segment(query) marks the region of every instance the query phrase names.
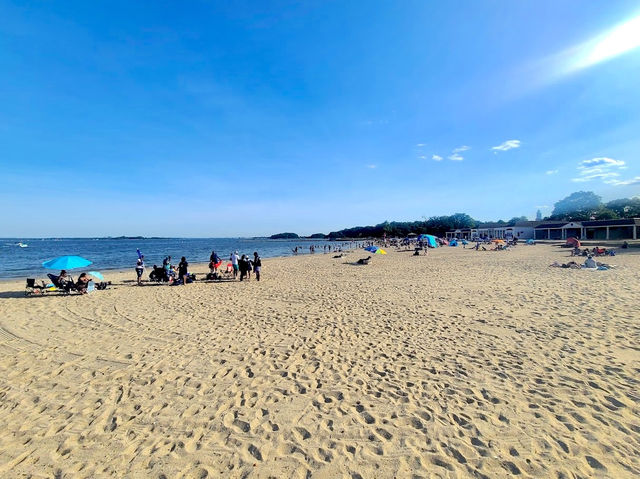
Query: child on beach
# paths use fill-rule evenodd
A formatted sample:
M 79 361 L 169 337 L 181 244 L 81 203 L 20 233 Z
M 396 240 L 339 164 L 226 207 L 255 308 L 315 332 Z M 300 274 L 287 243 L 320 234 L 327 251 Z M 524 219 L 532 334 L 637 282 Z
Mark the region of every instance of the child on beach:
M 141 278 L 144 271 L 144 264 L 143 260 L 144 256 L 141 256 L 137 261 L 135 268 L 136 273 L 137 277 L 137 285 L 141 287 L 142 283 Z
M 254 251 L 254 256 L 253 265 L 254 271 L 256 278 L 257 281 L 260 281 L 261 265 L 261 259 L 256 251 L 255 253 Z

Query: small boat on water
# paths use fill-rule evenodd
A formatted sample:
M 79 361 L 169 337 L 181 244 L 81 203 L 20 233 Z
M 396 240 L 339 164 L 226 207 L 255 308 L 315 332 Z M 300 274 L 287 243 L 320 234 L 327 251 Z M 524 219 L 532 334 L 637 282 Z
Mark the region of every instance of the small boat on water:
M 23 242 L 18 242 L 17 245 L 18 246 L 22 248 L 24 248 L 28 247 L 28 244 L 22 243 Z

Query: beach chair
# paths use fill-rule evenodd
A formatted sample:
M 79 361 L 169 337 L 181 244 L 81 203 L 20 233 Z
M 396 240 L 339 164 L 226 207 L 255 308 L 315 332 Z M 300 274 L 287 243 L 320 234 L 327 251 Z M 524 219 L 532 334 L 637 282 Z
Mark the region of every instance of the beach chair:
M 220 276 L 221 276 L 222 279 L 231 279 L 233 276 L 233 267 L 231 263 L 228 263 L 225 270 L 221 272 Z
M 53 285 L 49 286 L 43 282 L 40 284 L 36 284 L 35 278 L 27 278 L 26 281 L 25 292 L 25 296 L 40 295 L 44 295 L 46 292 L 55 291 L 58 289 Z
M 59 280 L 59 276 L 49 273 L 47 275 L 51 281 L 56 290 L 53 291 L 58 291 L 67 294 L 69 294 L 71 290 L 76 290 L 75 283 L 70 276 L 69 279 L 65 284 L 60 284 Z

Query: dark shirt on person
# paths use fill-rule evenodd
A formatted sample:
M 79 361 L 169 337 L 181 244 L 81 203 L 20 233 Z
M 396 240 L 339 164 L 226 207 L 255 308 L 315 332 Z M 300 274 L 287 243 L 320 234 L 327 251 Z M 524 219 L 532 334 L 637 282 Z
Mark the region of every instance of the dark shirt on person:
M 188 274 L 188 262 L 186 261 L 181 261 L 178 266 L 179 272 L 179 276 L 184 276 Z

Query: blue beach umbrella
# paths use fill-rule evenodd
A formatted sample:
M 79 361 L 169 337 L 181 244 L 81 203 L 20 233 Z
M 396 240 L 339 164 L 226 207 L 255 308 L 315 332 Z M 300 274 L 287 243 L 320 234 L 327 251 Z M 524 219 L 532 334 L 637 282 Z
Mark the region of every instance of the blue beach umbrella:
M 371 246 L 363 248 L 367 251 L 374 253 L 376 252 L 378 248 L 374 246 Z
M 72 256 L 62 256 L 42 263 L 43 268 L 52 269 L 68 270 L 78 268 L 85 267 L 93 263 L 92 262 L 79 256 L 70 255 Z
M 95 271 L 91 271 L 86 274 L 88 274 L 95 277 L 96 278 L 102 281 L 104 280 L 104 279 L 103 275 L 99 272 Z

